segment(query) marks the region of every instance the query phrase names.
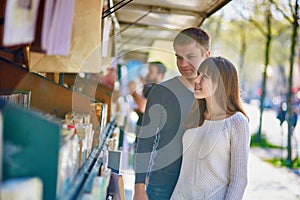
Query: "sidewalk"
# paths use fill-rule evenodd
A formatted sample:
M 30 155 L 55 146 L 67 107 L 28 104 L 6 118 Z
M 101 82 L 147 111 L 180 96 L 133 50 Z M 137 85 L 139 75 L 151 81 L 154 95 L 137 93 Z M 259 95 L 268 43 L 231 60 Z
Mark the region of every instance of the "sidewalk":
M 251 151 L 249 157 L 249 180 L 248 184 L 243 200 L 257 200 L 255 199 L 264 200 L 295 200 L 300 199 L 300 176 L 298 176 L 292 172 L 285 168 L 276 168 L 269 164 L 263 161 L 259 158 Z M 134 183 L 134 174 L 133 170 L 123 170 L 123 175 L 125 187 L 126 200 L 131 200 L 133 191 Z
M 251 152 L 249 158 L 249 180 L 248 184 L 243 200 L 253 200 L 257 199 L 268 200 L 293 200 L 300 199 L 300 177 L 290 171 L 286 168 L 276 168 L 269 164 L 263 161 Z

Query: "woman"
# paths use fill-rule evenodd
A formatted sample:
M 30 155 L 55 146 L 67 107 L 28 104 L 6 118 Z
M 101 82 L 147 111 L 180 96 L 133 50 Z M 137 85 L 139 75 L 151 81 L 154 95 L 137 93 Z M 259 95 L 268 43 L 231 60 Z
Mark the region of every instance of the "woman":
M 238 81 L 238 77 L 236 69 L 232 63 L 226 59 L 221 57 L 209 57 L 200 66 L 198 70 L 198 75 L 194 82 L 194 97 L 198 99 L 200 116 L 197 127 L 189 129 L 184 133 L 183 140 L 183 159 L 179 178 L 171 198 L 175 200 L 182 199 L 195 199 L 224 200 L 222 199 L 238 200 L 242 199 L 247 183 L 247 166 L 250 143 L 250 134 L 248 118 L 241 104 Z

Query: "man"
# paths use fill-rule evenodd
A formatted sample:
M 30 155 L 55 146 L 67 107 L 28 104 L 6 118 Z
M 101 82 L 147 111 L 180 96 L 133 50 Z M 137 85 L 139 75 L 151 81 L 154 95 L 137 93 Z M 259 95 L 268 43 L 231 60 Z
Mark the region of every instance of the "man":
M 153 199 L 158 200 L 170 199 L 178 178 L 181 166 L 182 152 L 182 136 L 185 130 L 184 125 L 185 118 L 194 103 L 193 84 L 194 79 L 197 75 L 197 70 L 203 60 L 210 56 L 209 45 L 209 37 L 206 32 L 199 28 L 189 28 L 180 32 L 174 39 L 173 46 L 177 60 L 177 66 L 181 76 L 178 76 L 154 86 L 149 94 L 146 107 L 141 129 L 138 135 L 138 140 L 135 161 L 135 172 L 136 174 L 134 200 Z M 149 175 L 149 181 L 146 188 L 145 180 L 148 173 Z
M 148 65 L 148 72 L 145 79 L 146 84 L 145 82 L 143 89 L 143 94 L 141 95 L 136 92 L 136 83 L 133 81 L 129 83 L 128 87 L 137 107 L 136 111 L 139 117 L 137 124 L 139 126 L 141 126 L 142 116 L 145 110 L 148 94 L 149 96 L 150 91 L 155 84 L 162 82 L 163 79 L 166 72 L 166 68 L 164 64 L 158 61 L 154 61 L 156 62 L 149 62 Z

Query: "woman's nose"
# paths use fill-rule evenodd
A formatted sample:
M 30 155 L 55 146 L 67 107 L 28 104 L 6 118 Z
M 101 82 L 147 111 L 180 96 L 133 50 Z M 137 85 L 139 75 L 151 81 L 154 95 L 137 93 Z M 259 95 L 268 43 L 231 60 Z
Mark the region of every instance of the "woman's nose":
M 202 77 L 201 79 L 201 75 L 199 75 L 195 78 L 194 83 L 200 84 L 198 83 L 201 83 Z

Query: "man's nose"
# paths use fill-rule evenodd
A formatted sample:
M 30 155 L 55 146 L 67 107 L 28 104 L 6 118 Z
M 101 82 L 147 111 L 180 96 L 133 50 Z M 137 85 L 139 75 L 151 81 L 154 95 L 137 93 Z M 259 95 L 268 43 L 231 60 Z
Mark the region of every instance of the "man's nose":
M 181 61 L 181 65 L 184 66 L 185 66 L 189 65 L 189 61 L 185 58 L 183 58 L 179 61 Z

